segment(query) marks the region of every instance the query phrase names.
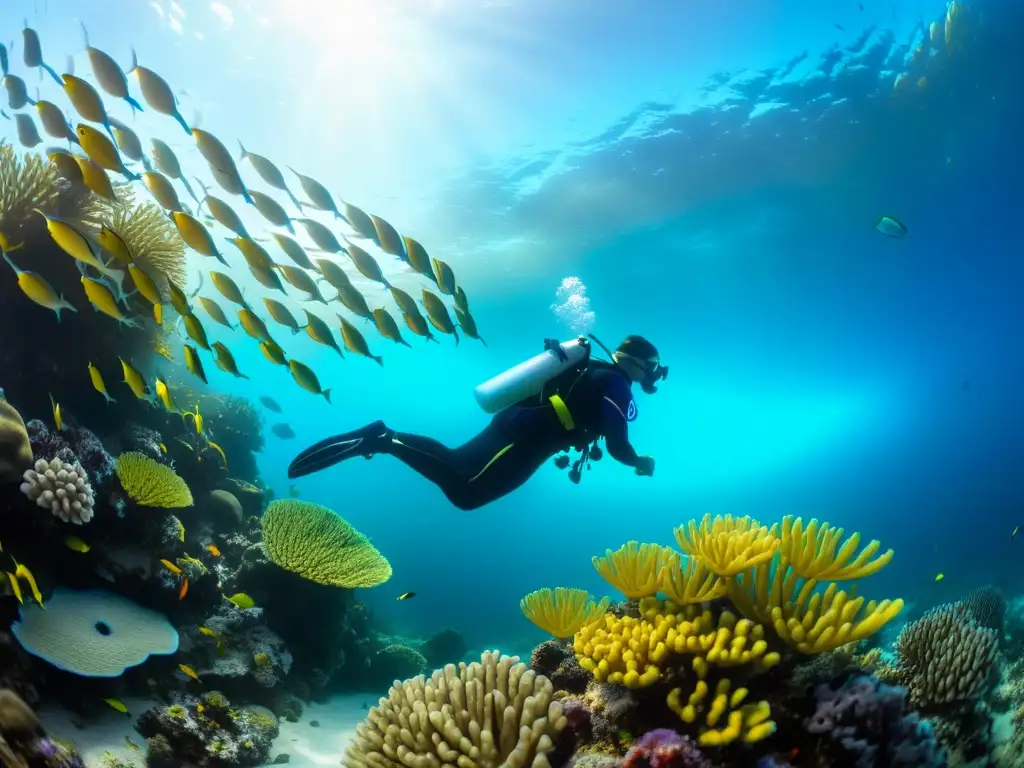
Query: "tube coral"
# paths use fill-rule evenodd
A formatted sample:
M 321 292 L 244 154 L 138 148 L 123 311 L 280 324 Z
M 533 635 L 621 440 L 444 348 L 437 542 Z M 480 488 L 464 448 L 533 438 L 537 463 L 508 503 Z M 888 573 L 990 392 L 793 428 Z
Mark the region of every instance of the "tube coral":
M 728 589 L 727 582 L 713 573 L 696 557 L 688 557 L 684 558 L 677 553 L 672 553 L 659 573 L 659 591 L 675 603 L 682 605 L 705 602 L 724 596 Z
M 598 619 L 608 608 L 610 601 L 607 597 L 595 604 L 586 590 L 560 587 L 555 589 L 541 589 L 527 595 L 520 601 L 520 608 L 526 618 L 545 631 L 560 639 L 571 637 L 584 626 Z
M 593 557 L 592 561 L 595 568 L 604 580 L 630 598 L 635 599 L 651 596 L 657 593 L 659 586 L 659 573 L 671 553 L 670 549 L 654 544 L 642 544 L 634 540 L 628 542 L 617 550 L 606 550 L 604 557 Z
M 747 569 L 770 561 L 779 545 L 778 539 L 765 527 L 748 517 L 734 518 L 730 515 L 712 517 L 709 513 L 703 517 L 699 524 L 692 520 L 685 526 L 681 526 L 674 531 L 675 538 L 680 548 L 689 555 L 699 558 L 710 571 L 722 577 L 734 576 Z
M 891 549 L 874 558 L 881 546 L 880 541 L 872 540 L 857 557 L 851 561 L 859 546 L 860 534 L 855 532 L 837 552 L 844 530 L 813 519 L 804 527 L 802 518 L 787 516 L 783 519 L 780 536 L 777 526 L 773 526 L 772 533 L 780 539 L 779 552 L 784 560 L 801 578 L 821 580 L 846 580 L 862 578 L 872 575 L 889 563 L 895 552 Z

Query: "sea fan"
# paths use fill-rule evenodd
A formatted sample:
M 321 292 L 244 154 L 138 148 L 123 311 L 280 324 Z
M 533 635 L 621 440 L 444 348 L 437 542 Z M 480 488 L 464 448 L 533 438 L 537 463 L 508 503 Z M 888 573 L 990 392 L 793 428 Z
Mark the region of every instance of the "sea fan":
M 171 221 L 159 207 L 151 203 L 138 203 L 132 190 L 126 186 L 116 190 L 117 202 L 113 205 L 106 224 L 124 240 L 138 263 L 149 267 L 180 287 L 185 285 L 185 271 L 186 263 L 185 246 Z

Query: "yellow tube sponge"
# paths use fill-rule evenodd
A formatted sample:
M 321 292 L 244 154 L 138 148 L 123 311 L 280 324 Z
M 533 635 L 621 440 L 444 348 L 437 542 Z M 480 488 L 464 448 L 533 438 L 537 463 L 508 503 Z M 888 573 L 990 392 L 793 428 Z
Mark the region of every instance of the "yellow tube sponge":
M 733 688 L 731 681 L 725 678 L 719 680 L 712 691 L 706 680 L 707 666 L 700 663 L 701 659 L 693 659 L 693 669 L 698 679 L 691 694 L 684 699 L 682 689 L 677 687 L 668 693 L 667 704 L 686 724 L 701 723 L 702 727 L 697 741 L 702 746 L 723 746 L 738 740 L 753 743 L 768 737 L 775 731 L 775 723 L 770 720 L 770 706 L 765 700 L 744 706 L 749 691 L 744 687 Z
M 875 633 L 900 613 L 904 604 L 902 599 L 865 602 L 863 597 L 855 597 L 838 589 L 837 583 L 830 583 L 823 592 L 817 591 L 818 582 L 813 580 L 802 581 L 798 574 L 781 563 L 770 563 L 746 570 L 741 577 L 729 581 L 729 597 L 744 616 L 771 626 L 782 640 L 799 651 L 809 654 L 830 651 L 848 643 L 863 639 Z
M 659 591 L 676 604 L 683 605 L 705 602 L 724 596 L 727 592 L 727 585 L 725 580 L 709 571 L 705 565 L 695 557 L 684 558 L 677 553 L 672 553 L 659 573 Z
M 655 595 L 659 588 L 659 572 L 672 552 L 668 548 L 655 544 L 641 544 L 636 541 L 629 541 L 617 550 L 607 550 L 604 557 L 594 557 L 592 562 L 599 574 L 610 584 L 628 597 L 634 599 Z
M 674 530 L 676 540 L 680 548 L 689 555 L 699 558 L 707 568 L 718 576 L 727 577 L 733 576 L 748 568 L 770 561 L 779 545 L 778 540 L 767 527 L 761 525 L 749 517 L 735 518 L 730 515 L 712 517 L 709 513 L 703 517 L 699 525 L 694 520 Z
M 560 639 L 571 637 L 579 631 L 582 627 L 595 621 L 607 611 L 610 601 L 607 597 L 595 604 L 586 590 L 559 587 L 553 590 L 549 589 L 537 590 L 525 596 L 520 603 L 520 608 L 526 618 L 545 631 Z
M 126 452 L 116 458 L 116 473 L 127 496 L 137 505 L 164 508 L 181 508 L 193 506 L 193 498 L 188 485 L 169 466 L 163 465 L 141 453 L 135 452 Z
M 812 518 L 805 528 L 801 517 L 786 516 L 782 521 L 779 551 L 787 564 L 802 578 L 821 580 L 846 580 L 863 578 L 872 575 L 889 563 L 894 553 L 892 548 L 875 558 L 881 546 L 879 541 L 873 540 L 854 558 L 860 543 L 860 533 L 855 533 L 839 548 L 844 531 Z M 778 528 L 773 526 L 772 533 L 778 535 Z

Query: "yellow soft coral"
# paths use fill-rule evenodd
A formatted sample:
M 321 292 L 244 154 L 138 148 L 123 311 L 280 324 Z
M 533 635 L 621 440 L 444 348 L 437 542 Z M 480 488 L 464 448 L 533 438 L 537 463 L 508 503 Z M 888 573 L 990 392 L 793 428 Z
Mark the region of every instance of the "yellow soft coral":
M 684 558 L 677 553 L 672 553 L 659 573 L 659 591 L 675 603 L 682 605 L 705 602 L 721 597 L 726 594 L 728 588 L 725 580 L 710 572 L 702 562 L 694 557 Z
M 821 580 L 846 580 L 863 578 L 872 575 L 889 563 L 894 553 L 892 548 L 873 560 L 872 559 L 881 547 L 880 541 L 872 540 L 857 557 L 851 561 L 859 546 L 860 534 L 855 532 L 837 552 L 844 530 L 812 519 L 805 528 L 802 519 L 786 516 L 782 522 L 779 551 L 787 564 L 802 578 Z M 771 532 L 778 536 L 778 528 L 774 525 Z
M 712 517 L 709 513 L 703 517 L 699 525 L 693 519 L 685 526 L 681 526 L 673 532 L 680 548 L 689 555 L 699 558 L 708 569 L 719 576 L 727 577 L 736 575 L 746 569 L 770 561 L 779 545 L 778 540 L 767 527 L 761 525 L 749 517 L 734 518 L 730 515 Z
M 698 656 L 707 663 L 719 666 L 733 666 L 756 662 L 761 669 L 778 664 L 779 654 L 768 652 L 763 627 L 725 611 L 716 619 L 710 610 L 648 599 L 641 601 L 639 618 L 608 613 L 601 619 L 582 628 L 574 637 L 573 649 L 581 666 L 593 673 L 596 679 L 633 688 L 648 687 L 660 678 L 662 666 L 672 654 L 686 654 Z
M 136 505 L 166 508 L 180 508 L 192 506 L 193 498 L 190 490 L 185 482 L 169 466 L 163 465 L 138 452 L 128 452 L 116 457 L 116 472 L 126 494 Z
M 725 678 L 719 680 L 709 703 L 710 689 L 707 682 L 708 666 L 701 658 L 694 658 L 692 665 L 698 679 L 693 691 L 684 702 L 682 689 L 676 687 L 668 694 L 667 704 L 685 723 L 696 723 L 702 715 L 704 726 L 697 740 L 701 746 L 723 746 L 740 739 L 748 743 L 759 742 L 775 732 L 775 723 L 770 720 L 771 710 L 766 700 L 743 706 L 749 690 L 741 687 L 733 690 L 731 681 Z M 725 721 L 724 727 L 718 728 L 724 717 Z
M 263 539 L 269 558 L 279 566 L 321 584 L 349 588 L 367 588 L 386 582 L 392 574 L 392 569 L 386 558 L 370 543 L 369 539 L 354 528 L 331 509 L 296 499 L 280 499 L 272 502 L 264 512 L 261 522 Z
M 628 597 L 635 599 L 655 595 L 659 588 L 659 573 L 671 553 L 670 549 L 654 544 L 641 544 L 636 541 L 629 541 L 617 550 L 607 550 L 604 557 L 593 557 L 592 561 L 599 574 L 609 583 Z
M 839 590 L 837 583 L 830 583 L 823 592 L 816 591 L 819 582 L 812 580 L 802 581 L 797 573 L 780 562 L 764 564 L 747 570 L 739 578 L 730 580 L 729 593 L 731 600 L 746 617 L 772 626 L 778 636 L 791 646 L 804 653 L 822 653 L 870 636 L 899 614 L 904 604 L 902 599 L 865 602 L 863 597 L 855 598 Z
M 520 607 L 524 615 L 537 626 L 559 639 L 571 637 L 584 626 L 596 620 L 607 611 L 610 601 L 607 597 L 595 604 L 586 590 L 560 587 L 553 590 L 544 588 L 526 595 L 520 602 Z

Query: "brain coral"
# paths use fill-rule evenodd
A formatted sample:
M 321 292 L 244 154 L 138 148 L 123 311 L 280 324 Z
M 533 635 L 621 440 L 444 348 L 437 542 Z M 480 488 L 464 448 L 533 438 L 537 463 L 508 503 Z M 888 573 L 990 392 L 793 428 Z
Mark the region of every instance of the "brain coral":
M 366 538 L 331 509 L 296 499 L 274 500 L 267 508 L 261 520 L 264 542 L 270 559 L 281 567 L 321 584 L 350 588 L 375 586 L 388 580 L 393 572 L 389 562 Z
M 178 633 L 162 614 L 142 607 L 119 595 L 101 590 L 84 591 L 56 588 L 44 610 L 35 604 L 20 607 L 20 620 L 12 625 L 11 632 L 27 651 L 66 671 L 89 677 L 118 677 L 129 667 L 141 664 L 151 655 L 175 653 L 178 647 Z
M 179 508 L 192 506 L 193 502 L 192 494 L 187 485 L 170 467 L 161 464 L 139 452 L 127 452 L 117 457 L 116 464 L 117 475 L 125 492 L 131 500 L 138 505 L 165 508 Z
M 48 462 L 42 459 L 36 462 L 33 469 L 25 470 L 21 491 L 31 500 L 44 509 L 50 509 L 53 514 L 65 522 L 80 524 L 86 523 L 92 518 L 95 499 L 93 490 L 87 479 L 87 473 L 77 461 L 73 464 L 64 462 L 59 458 L 55 458 Z

